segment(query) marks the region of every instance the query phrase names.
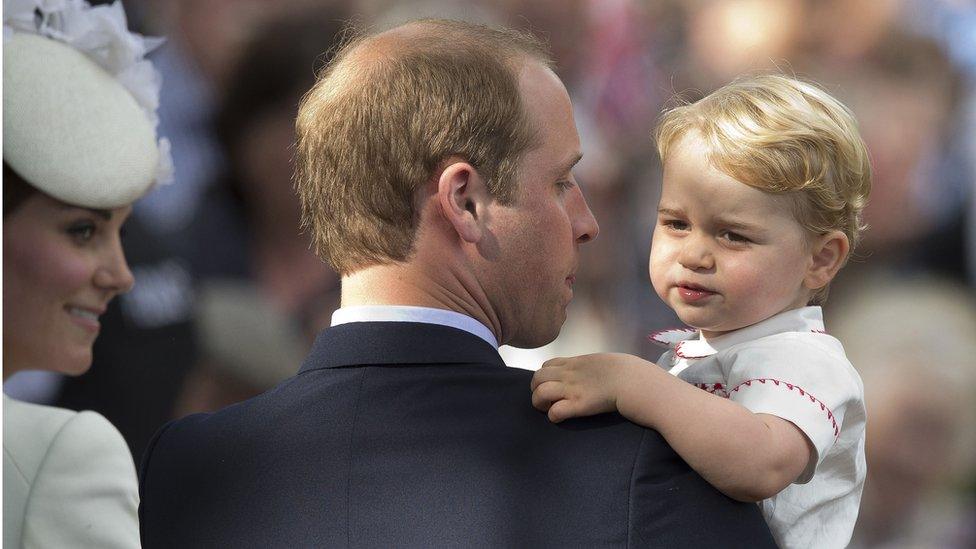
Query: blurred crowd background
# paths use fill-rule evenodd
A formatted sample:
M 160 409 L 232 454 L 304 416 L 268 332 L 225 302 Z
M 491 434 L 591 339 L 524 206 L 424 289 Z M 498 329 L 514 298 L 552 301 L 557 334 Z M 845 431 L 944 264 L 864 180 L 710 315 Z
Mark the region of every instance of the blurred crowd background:
M 293 121 L 299 99 L 352 23 L 359 28 L 381 28 L 421 16 L 449 17 L 530 29 L 548 40 L 574 102 L 585 156 L 576 173 L 602 229 L 600 239 L 584 247 L 575 300 L 561 336 L 540 350 L 503 349 L 509 364 L 534 369 L 550 356 L 606 351 L 630 352 L 655 360 L 661 351 L 646 341 L 648 332 L 680 324 L 655 295 L 648 280 L 647 259 L 662 171 L 649 135 L 659 112 L 678 97 L 693 101 L 742 73 L 774 69 L 818 82 L 854 110 L 870 151 L 875 175 L 865 240 L 833 286 L 825 311 L 828 331 L 842 340 L 865 383 L 869 417 L 867 445 L 869 471 L 854 547 L 976 547 L 976 117 L 976 2 L 969 0 L 505 0 L 494 1 L 280 0 L 123 0 L 133 29 L 169 40 L 152 56 L 162 74 L 161 133 L 172 141 L 177 181 L 137 202 L 124 241 L 137 286 L 113 302 L 96 345 L 93 369 L 81 378 L 63 379 L 47 374 L 17 374 L 3 389 L 23 399 L 104 413 L 124 434 L 137 461 L 153 432 L 171 417 L 219 408 L 259 393 L 296 371 L 316 332 L 326 326 L 338 302 L 338 278 L 308 250 L 291 184 Z

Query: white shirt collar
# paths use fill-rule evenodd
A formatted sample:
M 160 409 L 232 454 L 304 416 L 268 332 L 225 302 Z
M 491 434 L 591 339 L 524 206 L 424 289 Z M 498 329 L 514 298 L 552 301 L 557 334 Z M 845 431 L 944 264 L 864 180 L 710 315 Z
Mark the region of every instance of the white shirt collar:
M 470 333 L 484 340 L 497 349 L 498 345 L 496 337 L 490 329 L 472 317 L 453 311 L 424 307 L 411 306 L 374 305 L 343 307 L 333 312 L 331 326 L 355 322 L 415 322 L 441 325 L 456 328 Z
M 699 331 L 691 329 L 678 329 L 659 332 L 651 335 L 651 340 L 674 348 L 677 355 L 686 358 L 700 358 L 711 355 L 738 344 L 770 335 L 787 332 L 814 332 L 825 333 L 821 306 L 807 306 L 785 311 L 752 325 L 708 339 L 701 335 Z

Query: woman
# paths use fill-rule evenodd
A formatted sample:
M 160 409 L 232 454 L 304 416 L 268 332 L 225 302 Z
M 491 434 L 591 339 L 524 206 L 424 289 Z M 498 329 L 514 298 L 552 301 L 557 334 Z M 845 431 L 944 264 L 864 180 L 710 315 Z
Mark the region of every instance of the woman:
M 121 4 L 91 8 L 85 1 L 45 2 L 37 1 L 4 4 L 3 85 L 3 380 L 20 370 L 39 369 L 77 376 L 91 365 L 91 349 L 100 327 L 98 318 L 114 296 L 131 288 L 134 281 L 121 250 L 120 231 L 134 200 L 143 195 L 162 174 L 168 155 L 165 141 L 156 142 L 154 109 L 158 96 L 158 77 L 143 56 L 153 44 L 127 31 Z M 117 430 L 101 416 L 24 403 L 3 397 L 3 547 L 139 547 L 136 473 L 127 447 Z

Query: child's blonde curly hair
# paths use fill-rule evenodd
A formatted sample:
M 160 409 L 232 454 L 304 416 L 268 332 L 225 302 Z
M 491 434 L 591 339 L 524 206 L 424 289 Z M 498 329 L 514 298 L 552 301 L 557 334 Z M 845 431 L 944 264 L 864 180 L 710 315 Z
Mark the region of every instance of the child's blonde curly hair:
M 767 192 L 792 195 L 796 220 L 815 236 L 837 229 L 845 233 L 853 250 L 865 228 L 861 215 L 871 189 L 871 168 L 866 147 L 858 132 L 856 120 L 849 109 L 814 84 L 777 74 L 766 74 L 736 80 L 694 103 L 682 105 L 666 111 L 659 122 L 654 135 L 663 165 L 673 146 L 689 132 L 697 132 L 710 149 L 708 161 L 717 169 L 743 183 Z M 826 301 L 829 284 L 811 296 L 810 304 L 820 305 Z

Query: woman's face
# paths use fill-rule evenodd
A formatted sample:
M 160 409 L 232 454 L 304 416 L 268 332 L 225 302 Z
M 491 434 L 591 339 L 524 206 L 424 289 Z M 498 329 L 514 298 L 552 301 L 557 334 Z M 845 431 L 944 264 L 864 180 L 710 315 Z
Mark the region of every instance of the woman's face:
M 133 277 L 125 261 L 120 240 L 120 230 L 131 210 L 131 205 L 106 211 L 70 206 L 37 191 L 3 219 L 3 346 L 4 378 L 17 370 L 40 369 L 75 375 L 85 372 L 91 364 L 93 343 L 100 330 L 99 316 L 105 312 L 108 303 L 115 295 L 129 290 L 133 284 Z

